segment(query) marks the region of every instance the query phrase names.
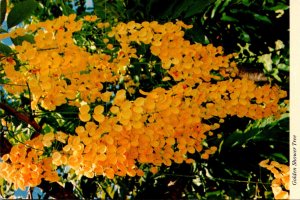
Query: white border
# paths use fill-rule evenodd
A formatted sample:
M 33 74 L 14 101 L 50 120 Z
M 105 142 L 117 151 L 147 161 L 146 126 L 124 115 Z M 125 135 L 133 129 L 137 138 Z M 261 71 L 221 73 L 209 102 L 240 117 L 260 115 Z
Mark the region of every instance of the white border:
M 299 52 L 300 44 L 300 11 L 300 0 L 291 0 L 290 3 L 290 65 L 290 103 L 291 107 L 290 112 L 290 199 L 300 199 L 300 159 L 299 161 L 300 153 L 300 104 L 300 89 L 299 91 L 300 83 L 300 50 Z

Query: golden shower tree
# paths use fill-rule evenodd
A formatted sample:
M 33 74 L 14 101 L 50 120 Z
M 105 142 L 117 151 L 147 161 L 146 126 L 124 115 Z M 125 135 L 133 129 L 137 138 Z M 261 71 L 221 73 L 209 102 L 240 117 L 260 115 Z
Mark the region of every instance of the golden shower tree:
M 76 191 L 78 181 L 84 178 L 93 179 L 99 177 L 115 180 L 119 177 L 142 177 L 149 173 L 156 174 L 161 168 L 184 163 L 191 165 L 197 161 L 193 155 L 198 154 L 201 160 L 207 160 L 218 151 L 217 146 L 211 146 L 206 142 L 210 138 L 221 138 L 220 129 L 228 117 L 234 116 L 256 120 L 274 116 L 278 118 L 286 112 L 286 92 L 275 84 L 259 84 L 247 77 L 239 77 L 239 70 L 233 59 L 237 54 L 224 55 L 222 47 L 215 47 L 211 44 L 205 45 L 185 39 L 185 31 L 193 27 L 180 21 L 163 23 L 155 21 L 145 21 L 141 23 L 130 21 L 126 23 L 113 21 L 107 22 L 93 15 L 82 17 L 72 14 L 41 22 L 34 19 L 22 26 L 12 23 L 9 31 L 0 35 L 0 39 L 9 38 L 17 42 L 10 48 L 2 46 L 0 55 L 1 91 L 1 148 L 0 177 L 17 189 L 40 187 L 51 196 L 59 198 L 73 198 L 81 196 L 65 188 L 71 184 Z

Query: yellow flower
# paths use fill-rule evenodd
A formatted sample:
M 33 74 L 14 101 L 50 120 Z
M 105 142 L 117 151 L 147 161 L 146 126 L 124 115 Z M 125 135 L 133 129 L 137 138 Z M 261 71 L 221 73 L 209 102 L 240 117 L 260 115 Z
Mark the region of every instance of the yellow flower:
M 63 165 L 62 164 L 62 160 L 61 159 L 62 155 L 58 152 L 54 152 L 52 155 L 52 163 L 57 166 Z
M 205 154 L 201 154 L 201 158 L 204 159 L 208 159 L 209 158 L 209 154 L 207 153 L 203 153 Z
M 89 114 L 90 108 L 90 106 L 86 104 L 84 105 L 83 105 L 79 108 L 80 114 L 79 112 L 79 117 L 81 121 L 86 122 L 91 120 L 91 115 Z
M 101 123 L 105 120 L 105 116 L 102 114 L 104 111 L 104 107 L 101 105 L 99 105 L 94 108 L 94 113 L 93 117 L 97 122 Z
M 110 109 L 110 111 L 114 114 L 118 114 L 120 110 L 118 106 L 112 106 Z
M 101 94 L 101 98 L 103 102 L 108 103 L 109 102 L 112 95 L 112 92 L 105 92 Z
M 79 109 L 80 113 L 88 113 L 90 110 L 90 106 L 86 104 L 84 105 L 82 105 Z
M 52 141 L 53 141 L 55 137 L 54 133 L 50 132 L 50 133 L 45 134 L 42 139 L 42 142 L 44 146 L 49 147 L 52 145 Z
M 94 114 L 93 117 L 97 122 L 101 123 L 105 120 L 105 116 L 102 114 Z
M 269 163 L 270 161 L 271 160 L 267 159 L 262 161 L 259 163 L 260 166 L 265 168 L 271 171 L 274 175 L 275 179 L 273 179 L 271 187 L 272 187 L 272 191 L 274 195 L 275 199 L 287 199 L 289 198 L 289 194 L 288 191 L 284 191 L 282 185 L 287 190 L 289 190 L 290 176 L 290 174 L 289 167 L 285 165 L 279 163 L 275 161 L 271 161 L 270 165 Z
M 88 113 L 79 113 L 79 119 L 84 122 L 87 122 L 91 120 L 91 115 Z
M 151 167 L 150 169 L 151 173 L 156 174 L 158 172 L 158 168 L 156 167 Z
M 4 161 L 4 162 L 8 160 L 9 158 L 9 154 L 6 154 L 2 156 L 2 161 Z
M 112 168 L 108 168 L 104 170 L 104 173 L 107 178 L 112 179 L 114 178 L 115 172 Z
M 94 15 L 86 15 L 88 16 L 84 16 L 84 20 L 87 21 L 92 22 L 96 21 L 98 17 Z
M 68 135 L 62 132 L 57 132 L 55 135 L 56 140 L 57 140 L 63 143 L 66 143 L 66 139 L 68 138 Z

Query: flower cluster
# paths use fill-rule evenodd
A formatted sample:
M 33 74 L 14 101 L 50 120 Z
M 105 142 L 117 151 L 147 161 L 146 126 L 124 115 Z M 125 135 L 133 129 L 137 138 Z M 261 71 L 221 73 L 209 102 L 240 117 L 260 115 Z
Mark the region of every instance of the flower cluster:
M 10 92 L 16 94 L 29 89 L 32 97 L 31 105 L 33 110 L 38 110 L 40 106 L 50 111 L 63 104 L 78 106 L 78 119 L 82 122 L 73 133 L 49 133 L 30 141 L 26 144 L 40 150 L 50 149 L 51 153 L 41 155 L 35 150 L 26 151 L 27 146 L 20 144 L 14 147 L 10 154 L 5 155 L 1 164 L 0 176 L 20 187 L 39 185 L 41 178 L 58 182 L 58 176 L 54 170 L 59 166 L 68 166 L 73 169 L 78 177 L 84 176 L 91 177 L 102 175 L 112 179 L 116 176 L 143 176 L 145 168 L 141 164 L 146 164 L 151 172 L 156 173 L 160 165 L 169 166 L 173 163 L 194 162 L 190 155 L 199 152 L 202 159 L 207 159 L 218 150 L 215 146 L 205 147 L 203 143 L 207 137 L 214 134 L 228 116 L 248 117 L 254 119 L 259 119 L 273 115 L 279 115 L 286 110 L 278 105 L 280 100 L 288 95 L 278 87 L 269 85 L 259 86 L 249 79 L 236 77 L 238 70 L 234 62 L 229 62 L 233 55 L 223 55 L 222 48 L 210 45 L 192 44 L 184 38 L 184 30 L 191 27 L 181 22 L 160 24 L 156 22 L 135 23 L 137 22 L 120 23 L 113 27 L 106 23 L 98 22 L 96 17 L 87 17 L 83 20 L 75 21 L 75 15 L 30 25 L 23 29 L 18 29 L 10 35 L 34 34 L 34 43 L 24 42 L 15 48 L 19 62 L 7 60 L 2 61 L 4 72 L 12 85 L 6 85 L 5 89 Z M 131 75 L 129 68 L 133 59 L 137 60 L 142 57 L 148 62 L 146 55 L 140 55 L 137 46 L 145 45 L 156 60 L 164 77 L 161 81 L 167 83 L 168 87 L 153 85 L 153 89 L 138 88 L 139 84 Z M 73 35 L 82 29 L 84 23 L 96 23 L 99 30 L 103 30 L 103 48 L 93 53 L 78 44 Z M 134 84 L 137 90 L 131 91 L 119 88 L 119 84 L 125 75 L 127 83 L 130 87 Z M 22 149 L 22 159 L 15 160 L 14 156 L 19 156 Z M 62 148 L 54 148 L 57 142 L 63 145 Z M 18 173 L 22 178 L 23 182 L 17 181 Z M 36 152 L 35 158 L 28 155 L 32 152 Z M 134 98 L 127 97 L 134 93 Z M 29 170 L 22 171 L 25 166 Z M 110 90 L 111 87 L 119 90 Z M 36 174 L 33 179 L 31 174 Z
M 137 58 L 136 49 L 132 48 L 131 43 L 134 42 L 138 44 L 144 43 L 150 45 L 151 53 L 159 58 L 162 64 L 161 67 L 167 70 L 168 74 L 176 81 L 186 80 L 186 82 L 190 85 L 204 81 L 208 82 L 213 78 L 218 79 L 221 78 L 210 73 L 213 70 L 218 71 L 219 69 L 223 77 L 231 76 L 235 76 L 237 69 L 234 64 L 229 62 L 229 60 L 233 55 L 223 56 L 223 52 L 221 47 L 216 48 L 211 45 L 205 46 L 205 47 L 198 43 L 196 44 L 191 44 L 190 41 L 184 39 L 184 32 L 182 28 L 188 29 L 192 27 L 184 24 L 182 21 L 177 21 L 176 24 L 169 22 L 165 24 L 159 24 L 156 21 L 139 23 L 132 21 L 126 24 L 122 23 L 119 24 L 111 29 L 113 30 L 108 34 L 109 38 L 114 36 L 121 46 L 121 55 L 115 60 L 120 66 L 129 65 L 130 57 Z M 231 66 L 233 69 L 230 74 L 226 73 L 226 68 L 230 68 Z
M 64 16 L 60 18 L 50 21 L 41 22 L 37 24 L 32 24 L 23 29 L 19 28 L 10 34 L 11 37 L 22 36 L 25 34 L 34 34 L 34 42 L 32 43 L 25 41 L 20 45 L 15 47 L 18 59 L 21 61 L 21 65 L 17 67 L 15 62 L 10 63 L 3 66 L 6 76 L 10 81 L 10 85 L 4 89 L 13 94 L 17 94 L 29 88 L 32 95 L 32 101 L 31 103 L 32 109 L 37 109 L 38 104 L 48 110 L 55 110 L 57 106 L 74 101 L 79 94 L 82 100 L 89 102 L 93 102 L 102 95 L 98 92 L 102 89 L 102 82 L 111 82 L 115 80 L 111 66 L 108 62 L 110 56 L 105 54 L 93 55 L 85 51 L 85 49 L 78 46 L 74 43 L 73 33 L 82 29 L 83 21 L 75 21 L 75 14 L 68 17 Z
M 33 187 L 39 185 L 43 179 L 52 182 L 58 182 L 60 178 L 59 177 L 56 171 L 56 166 L 52 164 L 52 158 L 44 156 L 44 152 L 42 140 L 42 134 L 40 136 L 32 140 L 27 141 L 24 144 L 20 143 L 12 147 L 10 154 L 5 154 L 2 158 L 2 162 L 0 162 L 0 177 L 4 178 L 9 182 L 14 183 L 15 190 L 19 188 L 23 190 L 28 186 Z
M 288 193 L 290 186 L 289 188 L 290 182 L 290 170 L 289 166 L 282 164 L 279 163 L 275 161 L 271 161 L 271 163 L 269 159 L 265 160 L 264 160 L 259 163 L 260 166 L 267 169 L 272 172 L 273 176 L 274 174 L 275 179 L 272 180 L 272 185 L 271 185 L 275 200 L 276 199 L 289 199 L 289 191 Z

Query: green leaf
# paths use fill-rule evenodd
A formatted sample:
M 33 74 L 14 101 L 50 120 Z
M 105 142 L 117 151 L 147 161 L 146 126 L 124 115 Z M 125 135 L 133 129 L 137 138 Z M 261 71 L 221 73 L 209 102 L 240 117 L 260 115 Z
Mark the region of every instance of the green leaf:
M 54 130 L 50 125 L 46 124 L 43 128 L 43 133 L 46 133 L 44 134 L 49 133 L 54 131 Z
M 278 70 L 276 73 L 275 71 L 272 75 L 277 81 L 282 82 L 281 78 L 278 76 Z
M 173 10 L 173 15 L 170 17 L 173 19 L 177 18 L 183 13 L 187 10 L 188 10 L 189 6 L 189 1 L 185 0 L 187 1 L 185 1 L 180 5 Z
M 214 18 L 216 12 L 219 6 L 221 5 L 222 1 L 223 0 L 217 0 L 213 9 L 211 12 L 211 18 Z
M 223 193 L 223 191 L 222 190 L 219 190 L 215 191 L 208 192 L 204 195 L 208 198 L 211 199 L 221 198 L 220 197 Z
M 12 9 L 8 15 L 7 20 L 7 24 L 8 28 L 10 28 L 17 25 L 23 21 L 24 20 L 31 16 L 31 15 L 34 11 L 38 5 L 38 3 L 34 0 L 25 0 L 27 1 L 23 1 L 16 4 L 15 5 Z
M 280 10 L 285 10 L 289 9 L 289 5 L 284 4 L 280 3 L 279 4 L 273 7 L 269 8 L 271 10 L 275 10 L 273 11 Z
M 229 16 L 224 13 L 223 12 L 221 19 L 222 21 L 231 22 L 239 22 L 239 20 L 233 17 Z
M 93 1 L 94 5 L 94 11 L 97 16 L 102 19 L 105 20 L 116 18 L 122 19 L 123 17 L 124 19 L 124 9 L 125 9 L 123 4 L 122 2 L 124 1 L 116 1 L 113 3 L 107 0 L 95 0 Z
M 288 73 L 289 69 L 289 66 L 285 64 L 281 63 L 280 62 L 277 66 L 278 69 L 283 71 L 287 71 Z
M 162 13 L 163 18 L 172 18 L 170 17 L 175 15 L 173 15 L 174 13 L 172 12 L 176 9 L 176 5 L 178 2 L 178 0 L 174 0 L 171 4 L 170 3 L 168 7 L 163 13 L 163 15 Z
M 223 4 L 218 12 L 221 13 L 225 13 L 225 10 L 230 3 L 232 3 L 232 0 L 225 0 Z
M 274 197 L 273 192 L 271 191 L 265 191 L 264 194 L 265 199 L 273 199 Z
M 43 117 L 40 122 L 42 125 L 43 123 L 47 124 L 53 128 L 55 132 L 59 126 L 60 128 L 58 121 L 57 123 L 57 119 L 51 115 L 45 117 Z
M 250 4 L 249 0 L 243 0 L 242 3 L 247 6 L 249 6 L 251 3 Z
M 0 43 L 0 53 L 5 54 L 3 55 L 8 55 L 12 53 L 13 52 L 11 48 L 8 46 L 4 44 Z
M 6 0 L 0 0 L 0 26 L 2 24 L 5 18 L 7 4 L 6 6 Z
M 28 35 L 21 36 L 15 37 L 17 38 L 12 38 L 12 40 L 15 46 L 16 45 L 22 45 L 23 41 L 27 41 L 31 43 L 34 43 L 34 36 L 32 35 L 26 34 Z
M 256 13 L 253 15 L 254 17 L 257 21 L 261 21 L 267 23 L 272 24 L 271 20 L 266 16 L 260 15 Z
M 189 18 L 195 15 L 203 12 L 207 7 L 210 3 L 209 1 L 205 0 L 200 0 L 198 1 L 193 1 L 193 3 L 189 8 L 185 14 L 184 18 Z
M 281 56 L 275 54 L 275 55 L 272 56 L 272 58 L 273 64 L 278 65 L 280 61 Z
M 4 196 L 4 186 L 5 182 L 3 178 L 0 178 L 0 192 L 1 196 Z
M 281 153 L 274 153 L 269 157 L 272 158 L 277 161 L 281 163 L 287 163 L 288 162 L 288 158 L 284 155 Z
M 251 42 L 250 41 L 250 35 L 244 31 L 242 31 L 240 35 L 240 38 L 247 43 Z
M 287 129 L 288 123 L 284 124 L 285 121 L 289 119 L 288 116 L 283 116 L 283 118 L 276 120 L 271 117 L 263 119 L 258 120 L 248 125 L 248 126 L 244 131 L 238 130 L 232 133 L 226 138 L 225 137 L 224 141 L 222 145 L 222 148 L 229 148 L 240 147 L 247 144 L 249 141 L 258 142 L 284 143 L 285 141 L 275 137 L 281 137 L 284 132 L 281 128 L 283 129 Z

